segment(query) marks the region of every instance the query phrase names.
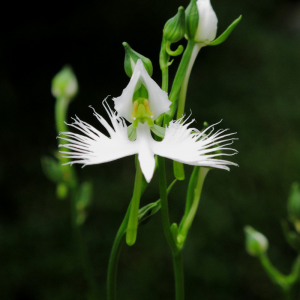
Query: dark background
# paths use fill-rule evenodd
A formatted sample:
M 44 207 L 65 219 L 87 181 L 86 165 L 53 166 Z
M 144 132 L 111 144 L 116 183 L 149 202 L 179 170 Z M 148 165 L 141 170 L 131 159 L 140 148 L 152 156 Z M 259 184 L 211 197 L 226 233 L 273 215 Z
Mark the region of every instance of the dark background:
M 50 92 L 51 78 L 67 63 L 71 64 L 78 78 L 81 92 L 71 105 L 69 115 L 77 114 L 81 119 L 98 126 L 88 107 L 91 103 L 99 113 L 103 114 L 102 100 L 108 95 L 119 96 L 129 81 L 123 69 L 124 52 L 121 43 L 126 41 L 136 50 L 152 60 L 154 67 L 154 79 L 160 84 L 161 78 L 158 61 L 162 29 L 166 20 L 173 16 L 180 5 L 187 6 L 189 1 L 150 1 L 83 1 L 79 2 L 43 1 L 39 5 L 28 2 L 10 4 L 2 10 L 0 44 L 1 151 L 0 164 L 1 198 L 0 221 L 0 299 L 7 300 L 46 299 L 66 300 L 86 299 L 87 289 L 72 241 L 69 202 L 56 200 L 55 186 L 42 173 L 40 158 L 44 155 L 50 155 L 56 150 L 57 144 L 54 122 L 54 100 Z M 212 4 L 219 19 L 219 34 L 242 13 L 243 19 L 227 41 L 222 45 L 202 49 L 191 76 L 186 107 L 198 121 L 199 127 L 204 120 L 212 124 L 223 118 L 222 126 L 238 132 L 239 141 L 234 144 L 240 153 L 231 159 L 240 165 L 230 171 L 212 170 L 207 177 L 199 210 L 184 250 L 184 261 L 186 277 L 186 299 L 282 299 L 280 292 L 272 284 L 257 261 L 245 252 L 243 226 L 250 224 L 265 234 L 270 240 L 269 256 L 275 265 L 287 274 L 296 255 L 286 243 L 281 230 L 280 219 L 286 218 L 286 202 L 292 182 L 299 180 L 300 160 L 299 118 L 300 22 L 300 6 L 298 1 L 276 0 L 227 0 L 214 0 Z M 105 299 L 105 280 L 109 254 L 113 240 L 131 197 L 134 179 L 134 158 L 130 157 L 107 164 L 76 169 L 81 179 L 94 182 L 94 198 L 83 231 L 101 293 L 101 299 Z M 163 235 L 160 213 L 139 230 L 138 241 L 132 248 L 124 247 L 121 255 L 118 282 L 119 299 L 126 300 L 174 299 L 172 265 L 170 254 Z M 179 222 L 183 211 L 187 181 L 177 183 L 170 196 L 170 212 L 172 222 Z M 156 174 L 142 200 L 143 205 L 159 198 Z M 172 164 L 168 162 L 168 180 L 172 180 Z M 172 79 L 179 58 L 170 69 Z

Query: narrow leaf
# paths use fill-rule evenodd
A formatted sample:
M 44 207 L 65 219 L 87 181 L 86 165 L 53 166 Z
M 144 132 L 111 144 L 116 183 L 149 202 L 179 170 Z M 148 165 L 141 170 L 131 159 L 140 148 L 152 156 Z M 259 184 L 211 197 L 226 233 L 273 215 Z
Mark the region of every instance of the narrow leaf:
M 242 15 L 232 23 L 218 38 L 206 45 L 211 46 L 215 46 L 220 44 L 224 42 L 228 37 L 236 26 L 240 21 L 242 19 Z

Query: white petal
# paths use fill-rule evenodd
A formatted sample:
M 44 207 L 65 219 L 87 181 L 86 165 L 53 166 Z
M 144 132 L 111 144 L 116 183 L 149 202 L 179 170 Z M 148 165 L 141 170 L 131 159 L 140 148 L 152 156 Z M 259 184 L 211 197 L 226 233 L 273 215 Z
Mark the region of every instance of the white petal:
M 111 110 L 104 100 L 104 106 L 108 114 L 112 124 L 112 128 L 105 119 L 94 111 L 94 114 L 99 121 L 110 135 L 108 137 L 89 124 L 82 121 L 77 117 L 74 121 L 70 126 L 84 133 L 84 135 L 70 132 L 62 132 L 59 138 L 70 143 L 67 144 L 61 144 L 59 147 L 70 149 L 70 152 L 62 151 L 60 152 L 67 155 L 63 157 L 74 159 L 66 164 L 72 164 L 76 163 L 85 165 L 89 165 L 103 163 L 115 160 L 127 156 L 135 154 L 138 152 L 137 143 L 130 141 L 127 134 L 127 127 L 124 120 L 118 117 Z
M 234 138 L 227 138 L 232 134 L 221 135 L 224 131 L 218 131 L 212 135 L 214 125 L 208 127 L 205 131 L 201 132 L 194 128 L 187 128 L 193 121 L 189 123 L 183 122 L 182 124 L 182 119 L 179 120 L 171 122 L 166 130 L 164 139 L 160 142 L 155 142 L 152 146 L 155 154 L 187 164 L 199 166 L 204 166 L 229 170 L 228 165 L 233 165 L 238 166 L 235 163 L 224 160 L 216 159 L 216 157 L 233 155 L 237 153 L 237 151 L 231 148 L 225 147 L 233 143 Z M 219 150 L 227 150 L 232 151 L 229 153 L 214 153 Z
M 141 60 L 139 59 L 136 64 L 133 74 L 128 85 L 123 91 L 121 96 L 113 99 L 115 103 L 115 110 L 118 112 L 119 116 L 124 117 L 128 121 L 132 123 L 133 102 L 132 100 L 134 92 L 143 84 L 148 90 L 150 110 L 154 113 L 154 120 L 161 114 L 169 110 L 171 103 L 168 98 L 167 93 L 162 90 L 149 75 L 146 70 Z
M 155 162 L 154 153 L 152 148 L 155 143 L 151 135 L 150 129 L 148 125 L 146 124 L 140 124 L 137 128 L 137 137 L 136 142 L 138 145 L 138 157 L 140 164 L 142 172 L 144 175 L 147 182 L 148 182 L 152 179 L 155 168 Z
M 197 31 L 195 36 L 195 40 L 199 42 L 209 42 L 215 39 L 217 31 L 217 26 L 218 20 L 216 15 L 211 5 L 210 0 L 198 0 L 197 2 L 197 6 L 199 14 L 199 21 Z

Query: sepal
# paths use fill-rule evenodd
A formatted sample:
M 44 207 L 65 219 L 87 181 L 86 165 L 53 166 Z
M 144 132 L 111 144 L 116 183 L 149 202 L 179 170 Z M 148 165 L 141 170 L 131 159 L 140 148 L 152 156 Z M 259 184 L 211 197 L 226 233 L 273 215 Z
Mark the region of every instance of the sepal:
M 161 138 L 164 138 L 165 134 L 165 131 L 166 129 L 158 125 L 154 124 L 151 128 L 151 131 L 156 135 Z
M 124 50 L 125 48 L 125 53 L 124 68 L 126 73 L 128 77 L 131 77 L 133 73 L 135 66 L 138 60 L 141 59 L 145 68 L 150 76 L 152 76 L 153 72 L 153 67 L 152 63 L 149 59 L 135 51 L 130 47 L 128 43 L 124 42 L 123 41 Z
M 229 36 L 233 30 L 238 24 L 241 20 L 242 19 L 242 15 L 240 15 L 239 18 L 238 18 L 234 21 L 232 23 L 220 36 L 211 42 L 206 45 L 211 46 L 215 46 L 220 44 L 224 42 Z

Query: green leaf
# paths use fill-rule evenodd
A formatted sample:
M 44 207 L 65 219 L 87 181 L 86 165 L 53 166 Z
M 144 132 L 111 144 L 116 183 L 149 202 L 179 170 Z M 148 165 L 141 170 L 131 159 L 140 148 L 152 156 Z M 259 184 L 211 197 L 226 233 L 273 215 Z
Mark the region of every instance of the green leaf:
M 233 30 L 235 28 L 242 18 L 242 15 L 232 23 L 220 36 L 213 41 L 206 45 L 210 46 L 214 46 L 218 45 L 222 43 L 226 40 Z
M 41 163 L 44 174 L 48 177 L 48 179 L 54 182 L 59 182 L 63 181 L 63 175 L 61 166 L 60 162 L 53 158 L 48 156 L 45 156 L 41 158 Z
M 151 131 L 156 135 L 159 137 L 164 138 L 165 134 L 165 128 L 162 127 L 158 125 L 154 124 L 155 125 L 151 127 Z
M 161 203 L 160 199 L 155 202 L 149 204 L 139 209 L 139 214 L 138 216 L 139 220 L 139 224 L 143 222 L 147 219 L 149 218 L 159 211 L 161 207 Z M 167 194 L 169 194 L 169 193 L 176 182 L 177 180 L 175 179 L 169 186 L 167 190 Z
M 133 125 L 131 125 L 127 127 L 127 131 L 129 140 L 131 141 L 135 141 L 137 136 L 136 132 L 136 128 L 133 127 Z

